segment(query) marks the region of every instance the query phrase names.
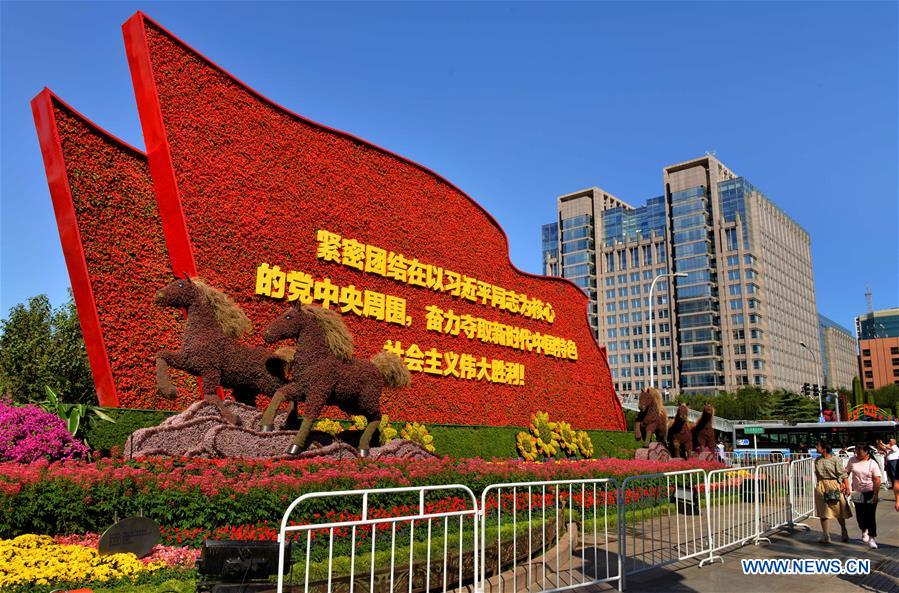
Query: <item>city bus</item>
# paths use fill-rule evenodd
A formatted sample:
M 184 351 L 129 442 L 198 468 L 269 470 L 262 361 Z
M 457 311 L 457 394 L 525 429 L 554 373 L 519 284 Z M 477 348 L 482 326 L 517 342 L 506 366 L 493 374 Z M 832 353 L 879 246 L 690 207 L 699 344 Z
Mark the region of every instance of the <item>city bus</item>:
M 820 439 L 826 440 L 835 453 L 852 446 L 859 441 L 868 443 L 873 446 L 878 439 L 887 442 L 891 438 L 899 438 L 899 420 L 881 420 L 877 421 L 849 421 L 816 423 L 810 422 L 793 424 L 753 423 L 735 424 L 733 428 L 733 441 L 735 458 L 739 455 L 764 455 L 777 457 L 777 452 L 787 460 L 796 453 L 814 453 L 815 443 Z

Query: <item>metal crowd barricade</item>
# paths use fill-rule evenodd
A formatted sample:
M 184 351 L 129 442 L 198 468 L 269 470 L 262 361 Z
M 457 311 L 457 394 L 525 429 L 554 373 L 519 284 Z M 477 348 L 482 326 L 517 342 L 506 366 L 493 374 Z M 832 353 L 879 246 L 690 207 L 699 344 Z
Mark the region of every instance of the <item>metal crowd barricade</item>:
M 432 485 L 432 486 L 308 493 L 290 503 L 282 519 L 279 535 L 279 560 L 278 593 L 285 592 L 285 563 L 292 560 L 289 591 L 330 593 L 336 589 L 353 593 L 379 593 L 399 591 L 451 591 L 471 586 L 478 591 L 479 541 L 478 536 L 479 522 L 477 500 L 470 489 L 463 485 Z M 324 499 L 346 501 L 344 512 L 322 516 L 316 511 Z M 316 518 L 314 522 L 296 525 L 288 524 L 292 514 L 301 504 L 309 507 L 303 516 Z M 294 559 L 285 558 L 288 539 L 294 540 Z M 349 567 L 343 559 L 335 564 L 335 548 L 341 557 L 349 557 Z M 429 495 L 437 491 L 442 495 L 436 500 L 429 500 Z
M 702 560 L 699 565 L 723 559 L 714 553 L 730 547 L 742 545 L 758 537 L 755 500 L 757 500 L 755 469 L 746 467 L 714 470 L 708 472 L 705 483 L 707 520 L 709 545 L 709 557 Z
M 759 465 L 755 469 L 754 500 L 757 535 L 755 539 L 756 543 L 762 540 L 770 541 L 764 535 L 784 526 L 791 524 L 792 520 L 790 506 L 790 481 L 789 477 L 790 463 L 786 462 Z
M 479 502 L 470 489 L 462 485 L 433 486 L 315 493 L 301 496 L 290 504 L 281 522 L 278 593 L 285 592 L 284 567 L 291 561 L 290 592 L 417 593 L 436 591 L 460 593 L 544 593 L 615 581 L 623 592 L 629 576 L 696 557 L 700 566 L 721 558 L 722 550 L 752 542 L 768 541 L 766 535 L 815 515 L 814 495 L 816 483 L 813 457 L 803 457 L 790 461 L 739 466 L 709 471 L 698 469 L 626 477 L 620 484 L 611 478 L 492 484 L 485 489 Z M 314 521 L 298 525 L 288 523 L 295 509 Z M 290 540 L 293 544 L 293 559 L 284 556 Z
M 620 581 L 621 558 L 618 548 L 618 488 L 615 480 L 606 478 L 494 484 L 487 487 L 481 497 L 481 582 L 484 593 L 503 593 L 559 591 L 597 583 Z
M 791 521 L 798 526 L 803 519 L 815 516 L 815 490 L 817 483 L 814 468 L 815 459 L 810 457 L 804 457 L 790 462 L 790 497 Z
M 627 477 L 622 483 L 619 492 L 619 548 L 622 559 L 621 580 L 622 591 L 626 585 L 627 576 L 706 554 L 710 551 L 706 515 L 703 511 L 703 493 L 706 475 L 704 470 L 698 469 Z

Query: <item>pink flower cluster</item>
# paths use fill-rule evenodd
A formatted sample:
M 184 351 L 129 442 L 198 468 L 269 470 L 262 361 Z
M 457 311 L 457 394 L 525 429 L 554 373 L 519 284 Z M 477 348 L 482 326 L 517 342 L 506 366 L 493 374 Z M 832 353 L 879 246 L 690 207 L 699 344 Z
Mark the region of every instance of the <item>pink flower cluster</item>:
M 30 463 L 40 460 L 59 460 L 85 458 L 88 452 L 87 447 L 69 433 L 64 421 L 57 416 L 32 405 L 16 407 L 0 403 L 0 460 L 21 463 Z
M 144 564 L 162 562 L 168 567 L 193 567 L 200 554 L 200 550 L 179 546 L 172 546 L 156 545 L 148 556 L 141 559 Z M 64 535 L 54 537 L 55 542 L 62 545 L 73 545 L 97 549 L 100 538 L 99 534 L 93 533 L 86 534 Z

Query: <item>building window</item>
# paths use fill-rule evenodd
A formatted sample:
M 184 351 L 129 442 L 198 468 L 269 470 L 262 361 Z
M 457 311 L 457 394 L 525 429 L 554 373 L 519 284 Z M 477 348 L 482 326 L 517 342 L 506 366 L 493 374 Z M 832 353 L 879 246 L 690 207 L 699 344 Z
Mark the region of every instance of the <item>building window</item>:
M 866 349 L 862 350 L 862 355 L 865 356 L 869 356 L 871 355 L 871 351 L 869 349 Z
M 872 378 L 873 378 L 873 372 L 871 371 L 865 371 L 864 374 L 865 378 L 869 379 Z
M 872 361 L 870 360 L 867 360 L 863 361 L 863 366 L 866 368 L 871 368 L 872 366 Z
M 891 347 L 891 354 L 894 355 L 899 355 L 899 347 Z
M 747 368 L 747 362 L 744 360 L 736 360 L 735 363 L 735 368 L 738 370 L 746 370 Z
M 873 382 L 866 382 L 865 386 L 867 390 L 868 389 L 873 389 L 874 387 L 874 386 Z
M 746 353 L 746 349 L 745 345 L 739 344 L 735 345 L 734 346 L 734 353 L 738 355 L 744 354 Z

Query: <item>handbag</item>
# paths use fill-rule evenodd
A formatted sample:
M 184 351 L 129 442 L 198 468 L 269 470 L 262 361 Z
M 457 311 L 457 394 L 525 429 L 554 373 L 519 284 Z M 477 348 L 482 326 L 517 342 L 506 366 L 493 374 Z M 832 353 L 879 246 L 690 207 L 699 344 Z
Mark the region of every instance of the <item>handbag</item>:
M 832 505 L 836 504 L 840 502 L 842 497 L 840 490 L 836 489 L 825 489 L 823 496 L 824 500 L 828 505 Z
M 864 500 L 863 493 L 858 491 L 852 491 L 850 498 L 853 504 L 857 505 L 860 504 L 864 504 Z

